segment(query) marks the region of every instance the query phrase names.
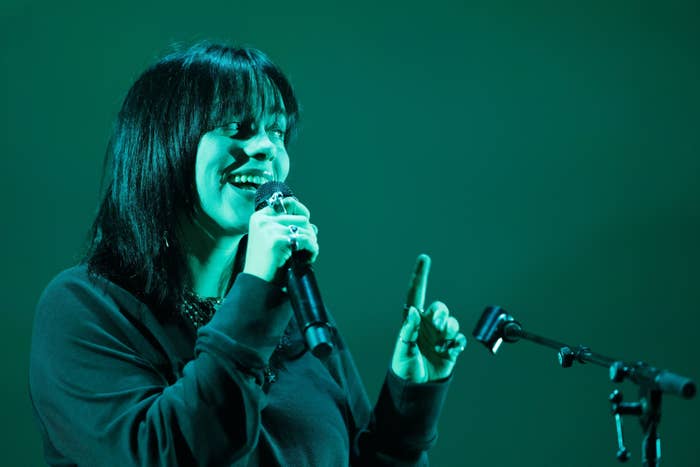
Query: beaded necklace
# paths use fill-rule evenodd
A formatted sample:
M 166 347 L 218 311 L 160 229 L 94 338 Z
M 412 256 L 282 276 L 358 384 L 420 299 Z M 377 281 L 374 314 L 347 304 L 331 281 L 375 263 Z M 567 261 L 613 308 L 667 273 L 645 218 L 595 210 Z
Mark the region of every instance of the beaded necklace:
M 185 293 L 184 300 L 181 310 L 181 314 L 191 321 L 196 329 L 208 323 L 223 301 L 223 298 L 215 297 L 202 297 L 187 289 Z M 286 331 L 282 336 L 268 364 L 263 369 L 263 382 L 262 387 L 265 392 L 269 391 L 269 386 L 277 381 L 279 372 L 283 367 L 282 359 L 279 353 L 288 350 L 290 346 L 290 341 Z
M 181 308 L 181 313 L 192 322 L 196 329 L 208 323 L 211 319 L 216 311 L 223 301 L 223 298 L 217 297 L 202 297 L 193 292 L 194 291 L 186 290 L 184 297 L 184 301 Z

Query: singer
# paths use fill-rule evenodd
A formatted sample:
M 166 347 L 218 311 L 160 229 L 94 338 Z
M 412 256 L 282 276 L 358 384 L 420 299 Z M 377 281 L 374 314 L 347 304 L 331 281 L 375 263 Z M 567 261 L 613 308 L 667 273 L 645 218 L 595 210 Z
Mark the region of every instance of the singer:
M 128 90 L 106 151 L 101 200 L 80 262 L 58 274 L 45 288 L 36 307 L 30 358 L 30 396 L 48 465 L 113 466 L 198 466 L 257 465 L 265 466 L 424 465 L 437 435 L 436 425 L 456 361 L 467 342 L 458 323 L 441 301 L 424 307 L 427 258 L 419 258 L 395 348 L 378 401 L 371 406 L 349 350 L 329 315 L 333 351 L 324 359 L 310 354 L 293 314 L 283 273 L 295 251 L 303 251 L 311 264 L 319 253 L 317 229 L 303 203 L 290 195 L 255 211 L 256 188 L 269 181 L 284 181 L 291 168 L 286 146 L 295 137 L 300 110 L 289 80 L 267 56 L 256 49 L 201 43 L 168 55 L 146 70 Z

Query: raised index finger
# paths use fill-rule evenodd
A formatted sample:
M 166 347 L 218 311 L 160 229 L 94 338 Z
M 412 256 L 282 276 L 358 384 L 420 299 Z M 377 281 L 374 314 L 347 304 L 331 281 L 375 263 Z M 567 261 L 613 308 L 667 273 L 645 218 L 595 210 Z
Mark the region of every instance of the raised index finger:
M 411 306 L 412 306 L 419 310 L 419 312 L 423 312 L 429 272 L 430 268 L 430 257 L 425 254 L 420 254 L 417 259 L 413 272 L 410 279 L 404 315 Z

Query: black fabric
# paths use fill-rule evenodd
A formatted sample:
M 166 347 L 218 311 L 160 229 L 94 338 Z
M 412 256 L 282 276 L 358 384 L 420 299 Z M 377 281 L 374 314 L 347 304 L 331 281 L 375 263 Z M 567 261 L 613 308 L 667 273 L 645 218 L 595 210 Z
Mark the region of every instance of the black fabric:
M 337 350 L 323 363 L 306 351 L 285 293 L 275 285 L 246 274 L 239 274 L 211 322 L 197 330 L 185 321 L 159 322 L 149 308 L 121 287 L 104 278 L 88 276 L 85 265 L 79 265 L 58 274 L 45 289 L 37 305 L 30 358 L 30 396 L 44 444 L 46 462 L 51 465 L 110 466 L 189 466 L 262 465 L 267 466 L 426 465 L 428 449 L 435 443 L 437 420 L 450 380 L 424 384 L 408 383 L 389 371 L 376 406 L 373 411 L 354 363 L 340 335 L 336 334 Z

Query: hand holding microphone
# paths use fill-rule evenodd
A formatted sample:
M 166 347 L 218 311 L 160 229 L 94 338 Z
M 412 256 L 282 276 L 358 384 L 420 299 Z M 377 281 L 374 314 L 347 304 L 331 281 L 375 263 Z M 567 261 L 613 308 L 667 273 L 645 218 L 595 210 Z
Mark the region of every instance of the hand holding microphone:
M 316 235 L 317 229 L 309 220 L 310 211 L 294 197 L 288 196 L 279 198 L 276 205 L 264 205 L 252 214 L 249 223 L 249 232 L 245 263 L 243 272 L 254 275 L 269 282 L 273 280 L 278 271 L 290 258 L 294 250 L 307 252 L 308 262 L 313 263 L 318 255 L 319 248 Z
M 286 276 L 287 289 L 297 323 L 312 354 L 319 358 L 325 358 L 334 348 L 331 329 L 311 265 L 315 260 L 318 253 L 318 244 L 316 238 L 317 229 L 309 220 L 309 210 L 293 197 L 291 190 L 283 182 L 268 182 L 259 187 L 256 194 L 255 212 L 251 217 L 245 271 L 268 281 L 273 281 L 281 267 Z

